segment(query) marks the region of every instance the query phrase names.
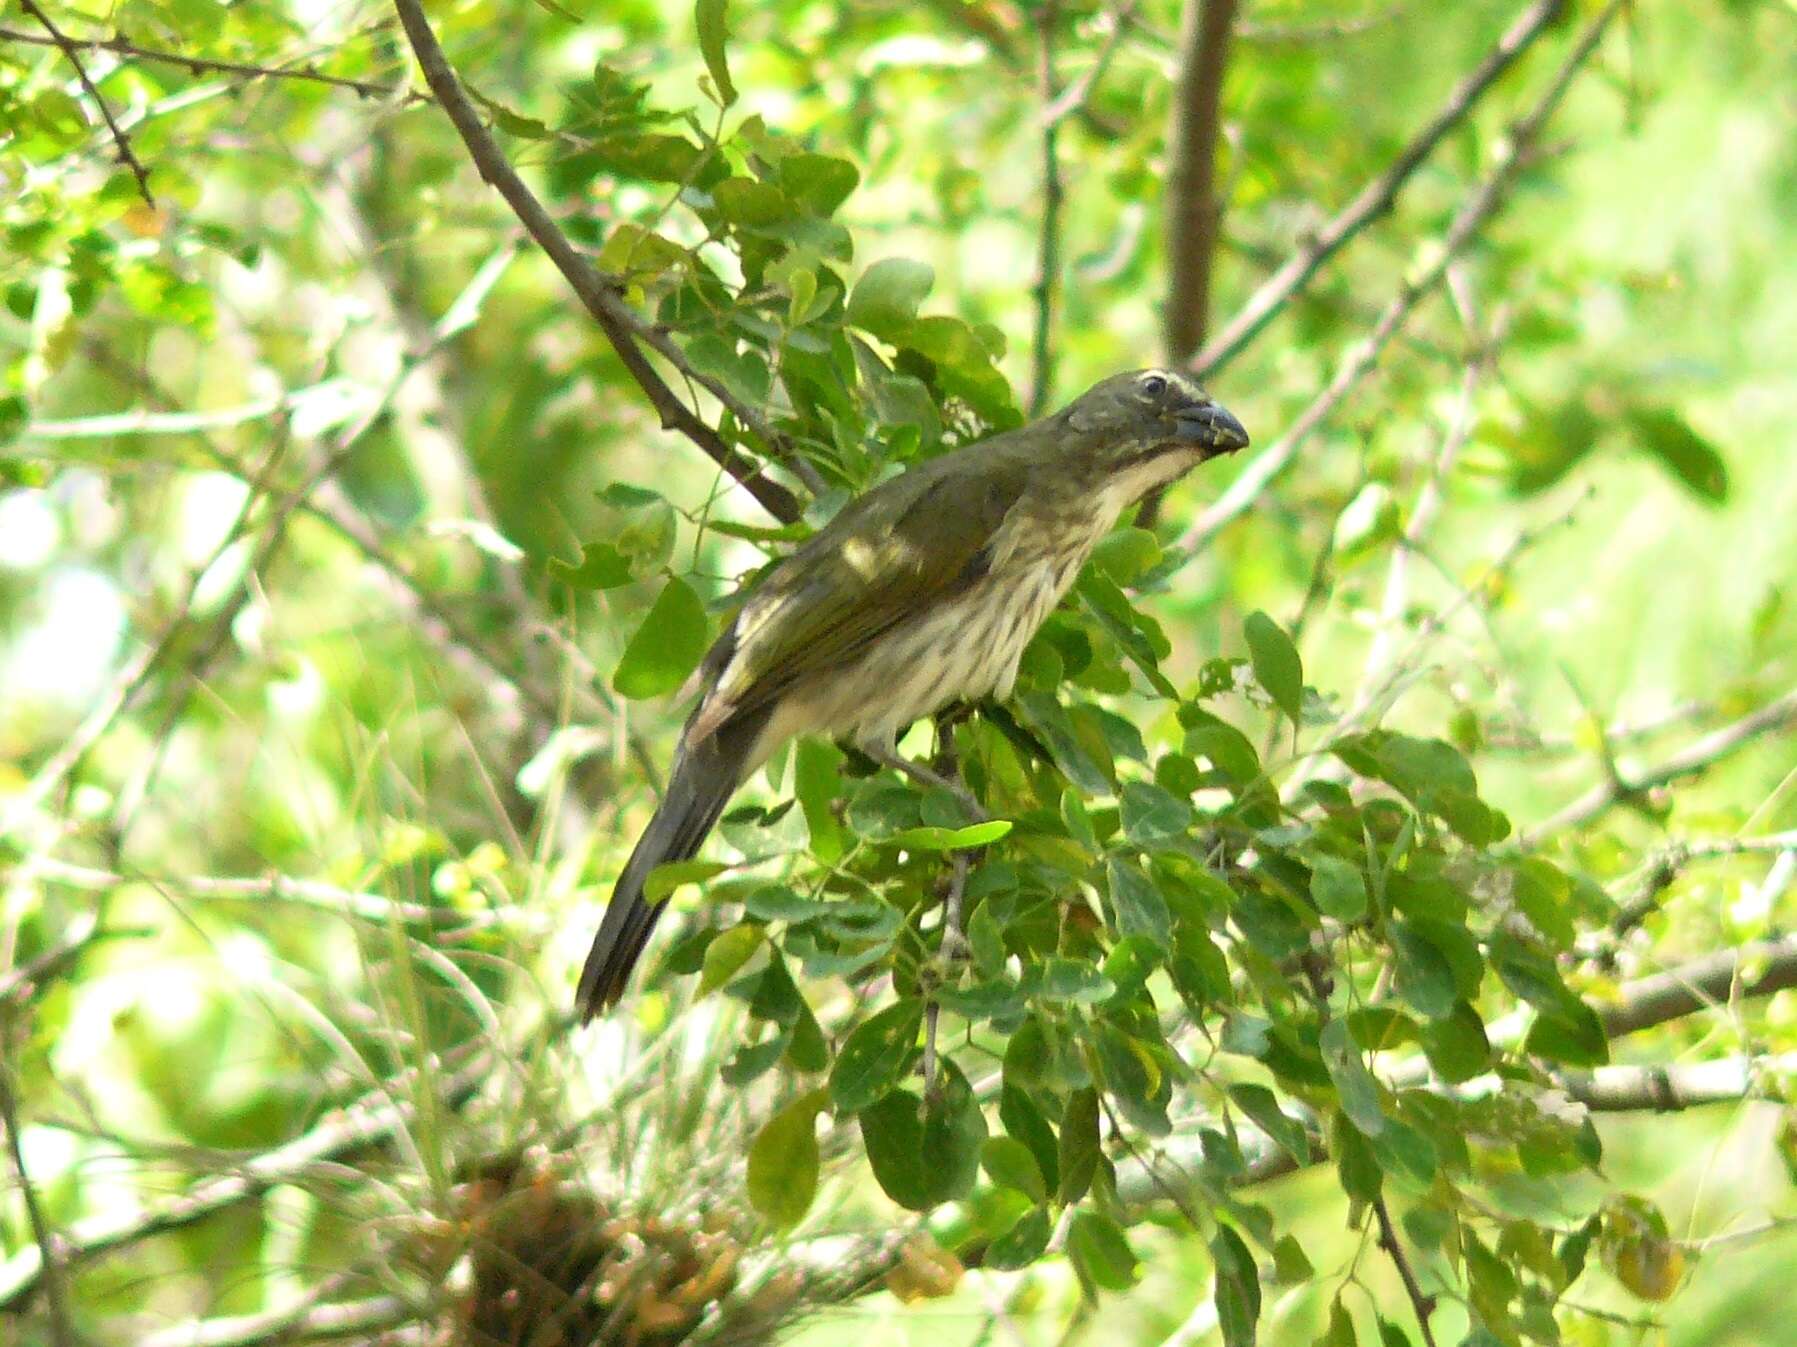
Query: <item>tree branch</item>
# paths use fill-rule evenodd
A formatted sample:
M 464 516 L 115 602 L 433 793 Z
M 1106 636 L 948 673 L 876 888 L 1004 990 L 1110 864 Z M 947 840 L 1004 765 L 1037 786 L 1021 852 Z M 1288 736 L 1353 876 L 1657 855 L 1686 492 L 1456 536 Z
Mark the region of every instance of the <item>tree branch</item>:
M 1372 333 L 1349 352 L 1335 376 L 1273 445 L 1256 457 L 1223 494 L 1182 536 L 1178 545 L 1187 552 L 1201 551 L 1223 526 L 1251 507 L 1291 461 L 1318 426 L 1375 366 L 1383 350 L 1423 298 L 1442 282 L 1451 263 L 1505 203 L 1516 180 L 1531 161 L 1540 133 L 1618 12 L 1630 0 L 1609 0 L 1579 35 L 1539 100 L 1513 128 L 1500 160 L 1456 214 L 1440 243 L 1430 251 L 1428 264 L 1404 283 L 1384 308 Z
M 1554 834 L 1583 825 L 1626 800 L 1637 799 L 1651 791 L 1698 774 L 1760 738 L 1797 724 L 1797 688 L 1755 711 L 1696 740 L 1655 767 L 1623 777 L 1612 775 L 1518 838 L 1519 847 L 1531 849 Z
M 289 80 L 314 83 L 350 91 L 364 98 L 396 98 L 403 105 L 433 103 L 429 95 L 397 85 L 387 85 L 324 74 L 309 66 L 289 69 L 205 58 L 174 51 L 146 48 L 118 36 L 103 39 L 64 37 L 60 42 L 15 30 L 0 28 L 0 41 L 40 45 L 56 45 L 65 50 L 104 51 L 133 60 L 184 67 L 195 74 L 214 73 L 251 79 Z
M 1234 357 L 1305 287 L 1323 265 L 1349 241 L 1393 208 L 1400 190 L 1446 136 L 1469 116 L 1474 106 L 1520 56 L 1560 15 L 1565 0 L 1536 0 L 1519 15 L 1479 64 L 1460 81 L 1436 115 L 1416 134 L 1385 170 L 1372 180 L 1257 289 L 1193 361 L 1194 371 L 1202 378 Z
M 1797 985 L 1797 935 L 1752 943 L 1699 957 L 1666 971 L 1623 984 L 1614 1003 L 1595 1008 L 1608 1038 L 1631 1034 L 1739 997 L 1763 997 Z
M 1237 0 L 1187 0 L 1180 43 L 1180 67 L 1168 147 L 1170 159 L 1166 190 L 1167 251 L 1170 273 L 1163 342 L 1168 362 L 1182 364 L 1203 345 L 1208 319 L 1212 268 L 1222 211 L 1215 180 L 1221 94 Z
M 0 1126 L 4 1127 L 10 1159 L 17 1178 L 39 1261 L 48 1308 L 52 1342 L 58 1347 L 75 1347 L 77 1340 L 71 1322 L 64 1274 L 58 1254 L 57 1237 L 50 1227 L 37 1198 L 36 1186 L 27 1170 L 20 1138 L 20 1127 L 9 1068 L 0 1063 Z
M 1761 1081 L 1797 1072 L 1797 1052 L 1767 1057 L 1738 1056 L 1679 1066 L 1623 1066 L 1601 1067 L 1589 1072 L 1565 1072 L 1556 1077 L 1569 1096 L 1596 1113 L 1680 1111 L 1762 1095 L 1766 1091 Z
M 505 158 L 455 76 L 417 0 L 394 0 L 395 7 L 430 89 L 457 130 L 483 178 L 497 190 L 569 284 L 609 340 L 619 358 L 659 414 L 663 427 L 680 432 L 741 484 L 770 514 L 783 522 L 794 522 L 803 511 L 793 492 L 761 475 L 762 466 L 729 444 L 675 395 L 643 353 L 644 344 L 656 351 L 685 378 L 705 388 L 764 443 L 772 457 L 790 459 L 787 443 L 757 411 L 736 398 L 721 382 L 694 369 L 672 339 L 637 315 L 619 298 L 615 288 L 577 250 Z
M 1436 1303 L 1434 1298 L 1423 1291 L 1407 1254 L 1399 1238 L 1383 1195 L 1374 1199 L 1372 1206 L 1379 1226 L 1379 1242 L 1390 1257 L 1399 1274 L 1412 1307 L 1425 1347 L 1436 1347 L 1430 1321 Z
M 20 0 L 22 7 L 46 30 L 50 38 L 73 68 L 82 87 L 97 106 L 115 145 L 119 161 L 131 171 L 144 202 L 154 209 L 156 204 L 148 185 L 149 171 L 132 149 L 128 136 L 115 120 L 108 104 L 89 76 L 81 59 L 78 46 L 63 34 L 35 0 Z

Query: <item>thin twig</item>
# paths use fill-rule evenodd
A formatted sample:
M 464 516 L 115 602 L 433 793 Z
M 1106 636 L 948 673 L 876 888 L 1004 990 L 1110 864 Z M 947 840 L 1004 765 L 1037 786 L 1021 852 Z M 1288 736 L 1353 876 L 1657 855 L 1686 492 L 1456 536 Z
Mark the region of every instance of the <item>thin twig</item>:
M 272 67 L 200 57 L 176 51 L 146 48 L 117 35 L 111 38 L 65 38 L 60 42 L 11 29 L 0 28 L 0 42 L 15 42 L 36 45 L 56 45 L 66 50 L 104 51 L 130 59 L 182 67 L 195 74 L 212 73 L 237 76 L 246 79 L 294 80 L 345 89 L 367 99 L 397 99 L 402 105 L 427 104 L 434 101 L 429 95 L 399 84 L 386 85 L 324 74 L 309 66 L 294 68 Z
M 1057 125 L 1071 115 L 1085 109 L 1097 84 L 1102 80 L 1133 23 L 1140 0 L 1130 0 L 1110 16 L 1111 26 L 1105 41 L 1090 66 L 1078 78 L 1068 85 L 1044 107 L 1041 115 L 1044 126 Z
M 620 299 L 615 284 L 601 275 L 575 247 L 509 163 L 461 87 L 417 0 L 395 0 L 395 7 L 429 86 L 458 132 L 483 178 L 493 185 L 560 272 L 611 343 L 620 360 L 659 414 L 663 427 L 680 432 L 734 478 L 776 519 L 793 523 L 803 511 L 798 500 L 787 488 L 762 476 L 762 466 L 728 443 L 679 399 L 648 360 L 642 349 L 645 344 L 666 359 L 683 377 L 705 388 L 763 443 L 768 453 L 800 471 L 784 437 L 771 427 L 759 411 L 745 404 L 718 380 L 695 370 L 667 333 L 647 323 Z
M 1250 22 L 1239 24 L 1236 31 L 1236 40 L 1246 43 L 1270 45 L 1306 45 L 1335 42 L 1345 38 L 1359 36 L 1398 21 L 1410 8 L 1409 3 L 1393 3 L 1381 10 L 1365 15 L 1302 24 L 1256 23 Z
M 1430 1321 L 1436 1302 L 1434 1297 L 1426 1294 L 1422 1289 L 1406 1252 L 1399 1238 L 1384 1197 L 1374 1198 L 1372 1205 L 1379 1227 L 1379 1243 L 1390 1257 L 1400 1276 L 1411 1304 L 1425 1347 L 1436 1347 Z
M 1228 47 L 1237 0 L 1187 0 L 1180 43 L 1179 73 L 1168 145 L 1169 158 L 1165 211 L 1169 273 L 1167 306 L 1163 318 L 1163 349 L 1169 362 L 1184 363 L 1203 345 L 1208 322 L 1212 269 L 1221 222 L 1222 203 L 1218 198 L 1215 175 L 1222 86 L 1228 59 Z
M 1034 287 L 1035 317 L 1032 350 L 1032 374 L 1028 413 L 1033 418 L 1042 414 L 1052 397 L 1055 372 L 1053 349 L 1053 323 L 1060 263 L 1060 219 L 1064 196 L 1058 153 L 1058 119 L 1048 116 L 1045 110 L 1041 126 L 1043 196 L 1038 249 L 1038 269 Z M 1059 16 L 1058 0 L 1048 0 L 1036 18 L 1039 32 L 1038 92 L 1045 109 L 1054 107 L 1056 91 L 1054 35 Z
M 396 1295 L 382 1295 L 362 1300 L 317 1303 L 319 1297 L 309 1296 L 298 1306 L 243 1315 L 222 1316 L 172 1325 L 137 1341 L 141 1347 L 272 1347 L 308 1341 L 351 1338 L 363 1341 L 388 1341 L 385 1337 L 370 1336 L 417 1321 L 424 1311 L 420 1306 Z
M 1702 737 L 1651 768 L 1601 782 L 1517 839 L 1519 847 L 1533 848 L 1551 836 L 1589 822 L 1626 800 L 1638 799 L 1655 790 L 1703 772 L 1725 758 L 1767 736 L 1797 725 L 1797 690 L 1792 690 L 1745 716 Z
M 128 135 L 115 120 L 108 104 L 87 73 L 77 44 L 64 35 L 35 0 L 19 0 L 25 11 L 37 20 L 74 70 L 82 87 L 97 106 L 113 140 L 119 161 L 131 171 L 144 202 L 154 209 L 157 204 L 148 186 L 149 171 L 131 147 Z
M 1536 140 L 1616 15 L 1631 0 L 1610 0 L 1579 35 L 1541 97 L 1516 125 L 1496 166 L 1457 212 L 1443 238 L 1433 247 L 1428 265 L 1404 283 L 1383 310 L 1373 332 L 1354 347 L 1334 377 L 1275 443 L 1260 454 L 1180 539 L 1179 546 L 1189 554 L 1201 551 L 1222 527 L 1250 508 L 1294 458 L 1313 432 L 1375 366 L 1381 353 L 1423 298 L 1442 282 L 1450 264 L 1506 202 L 1516 180 L 1533 160 Z
M 1453 129 L 1465 121 L 1480 99 L 1562 12 L 1566 0 L 1535 0 L 1509 27 L 1479 64 L 1460 81 L 1436 115 L 1414 136 L 1393 161 L 1311 237 L 1279 269 L 1269 276 L 1198 354 L 1192 365 L 1201 378 L 1233 358 L 1306 286 L 1323 264 L 1364 229 L 1391 210 L 1401 189 Z
M 55 1347 L 75 1347 L 77 1341 L 70 1316 L 64 1273 L 58 1254 L 58 1242 L 39 1203 L 36 1187 L 27 1170 L 20 1139 L 20 1127 L 10 1072 L 5 1063 L 0 1063 L 0 1124 L 4 1124 L 9 1152 L 39 1257 L 43 1285 L 48 1306 L 51 1335 Z M 6 1060 L 15 1060 L 10 1049 Z

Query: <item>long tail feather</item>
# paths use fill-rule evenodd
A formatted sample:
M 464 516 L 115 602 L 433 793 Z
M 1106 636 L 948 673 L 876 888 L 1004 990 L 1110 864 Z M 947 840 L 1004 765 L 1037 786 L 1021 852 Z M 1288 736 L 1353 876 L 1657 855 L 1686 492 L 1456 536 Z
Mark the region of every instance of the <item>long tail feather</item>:
M 584 1019 L 591 1019 L 620 999 L 666 903 L 649 903 L 643 894 L 646 879 L 655 866 L 691 858 L 701 846 L 748 770 L 768 714 L 764 711 L 729 721 L 689 752 L 680 752 L 665 796 L 624 867 L 586 961 L 576 995 Z

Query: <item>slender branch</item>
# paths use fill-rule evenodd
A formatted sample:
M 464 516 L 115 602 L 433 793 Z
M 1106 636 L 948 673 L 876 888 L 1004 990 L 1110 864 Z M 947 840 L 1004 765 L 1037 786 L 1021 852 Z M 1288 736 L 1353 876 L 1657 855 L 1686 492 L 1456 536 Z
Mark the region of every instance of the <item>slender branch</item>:
M 1046 105 L 1041 114 L 1045 126 L 1057 125 L 1075 113 L 1085 109 L 1095 88 L 1108 70 L 1124 38 L 1131 29 L 1140 0 L 1130 0 L 1110 15 L 1111 25 L 1105 41 L 1091 64 L 1081 76 L 1068 85 Z
M 1404 283 L 1383 310 L 1373 332 L 1351 351 L 1333 379 L 1274 444 L 1260 454 L 1180 539 L 1180 548 L 1192 553 L 1202 550 L 1223 526 L 1251 507 L 1292 460 L 1317 427 L 1375 366 L 1383 350 L 1423 298 L 1442 282 L 1450 264 L 1503 205 L 1518 177 L 1530 162 L 1542 129 L 1558 107 L 1573 80 L 1627 0 L 1609 0 L 1577 38 L 1541 97 L 1514 127 L 1500 160 L 1456 214 L 1442 240 L 1431 251 L 1428 264 Z
M 1055 106 L 1057 89 L 1054 65 L 1054 35 L 1059 16 L 1058 0 L 1048 0 L 1036 19 L 1039 29 L 1038 91 L 1045 108 L 1041 126 L 1043 197 L 1038 250 L 1038 269 L 1034 290 L 1035 310 L 1029 414 L 1033 419 L 1044 411 L 1052 397 L 1055 372 L 1053 352 L 1053 324 L 1057 284 L 1060 268 L 1060 224 L 1064 193 L 1058 154 L 1058 119 L 1047 114 Z
M 1588 957 L 1607 959 L 1614 954 L 1616 942 L 1643 923 L 1656 907 L 1659 899 L 1690 862 L 1768 852 L 1778 857 L 1761 888 L 1776 887 L 1781 892 L 1789 882 L 1797 865 L 1797 829 L 1784 832 L 1748 837 L 1700 839 L 1674 842 L 1651 855 L 1643 869 L 1643 876 L 1629 897 L 1621 902 L 1604 940 L 1582 951 Z
M 1372 180 L 1257 289 L 1193 361 L 1194 371 L 1203 377 L 1235 356 L 1305 287 L 1323 265 L 1350 240 L 1393 208 L 1400 190 L 1450 132 L 1467 118 L 1478 101 L 1562 12 L 1566 0 L 1536 0 L 1519 15 L 1479 64 L 1457 85 L 1436 115 L 1416 134 L 1385 170 Z
M 89 946 L 102 937 L 119 934 L 103 928 L 96 913 L 88 910 L 70 925 L 69 932 L 57 943 L 23 965 L 10 969 L 0 977 L 0 1008 L 4 1008 L 7 1002 L 30 995 L 47 980 L 58 975 L 78 958 Z
M 1654 790 L 1700 773 L 1765 735 L 1774 734 L 1797 724 L 1797 688 L 1751 713 L 1694 741 L 1653 768 L 1601 782 L 1517 839 L 1519 847 L 1532 848 L 1554 834 L 1583 825 L 1626 800 L 1637 799 Z
M 135 178 L 138 190 L 145 203 L 155 209 L 156 203 L 148 185 L 149 171 L 132 149 L 128 135 L 117 123 L 108 104 L 89 76 L 81 58 L 79 46 L 64 35 L 35 0 L 20 0 L 22 7 L 46 30 L 50 39 L 73 68 L 82 87 L 96 105 L 113 140 L 120 163 L 127 167 Z
M 705 388 L 779 458 L 790 458 L 786 442 L 756 410 L 746 405 L 716 379 L 696 371 L 666 333 L 648 324 L 619 298 L 614 284 L 602 276 L 574 246 L 506 159 L 458 81 L 423 12 L 420 0 L 394 0 L 395 7 L 428 84 L 462 139 L 484 180 L 493 185 L 564 277 L 609 340 L 619 358 L 659 414 L 663 427 L 680 432 L 741 484 L 774 518 L 791 523 L 803 513 L 797 498 L 783 486 L 761 476 L 762 466 L 729 444 L 676 396 L 643 353 L 644 344 L 656 351 L 685 378 Z
M 1237 0 L 1187 0 L 1180 43 L 1180 69 L 1169 136 L 1166 221 L 1170 279 L 1162 339 L 1168 361 L 1182 364 L 1203 345 L 1208 319 L 1212 269 L 1222 212 L 1215 179 L 1221 94 Z
M 396 98 L 403 106 L 433 102 L 430 96 L 399 84 L 387 85 L 324 74 L 311 67 L 282 68 L 204 58 L 175 51 L 146 48 L 119 36 L 108 38 L 65 38 L 60 42 L 15 30 L 0 28 L 0 42 L 15 42 L 36 45 L 56 45 L 66 50 L 105 51 L 128 59 L 183 67 L 195 74 L 216 73 L 251 79 L 291 80 L 318 84 L 348 90 L 364 98 L 379 99 Z
M 49 1313 L 51 1339 L 56 1347 L 75 1347 L 77 1340 L 70 1316 L 64 1272 L 58 1256 L 58 1243 L 38 1200 L 36 1187 L 27 1170 L 20 1139 L 20 1127 L 10 1072 L 6 1064 L 0 1064 L 0 1125 L 4 1126 L 9 1154 L 19 1185 L 38 1256 Z
M 412 902 L 279 873 L 262 876 L 171 876 L 130 874 L 36 856 L 19 867 L 29 876 L 85 892 L 103 892 L 129 883 L 204 900 L 297 905 L 380 924 L 393 923 L 472 930 L 530 918 L 519 908 L 473 912 Z
M 1399 1274 L 1412 1307 L 1425 1347 L 1436 1347 L 1430 1321 L 1436 1302 L 1434 1297 L 1426 1294 L 1422 1289 L 1410 1260 L 1399 1238 L 1384 1197 L 1380 1195 L 1372 1204 L 1379 1228 L 1379 1243 L 1390 1257 Z

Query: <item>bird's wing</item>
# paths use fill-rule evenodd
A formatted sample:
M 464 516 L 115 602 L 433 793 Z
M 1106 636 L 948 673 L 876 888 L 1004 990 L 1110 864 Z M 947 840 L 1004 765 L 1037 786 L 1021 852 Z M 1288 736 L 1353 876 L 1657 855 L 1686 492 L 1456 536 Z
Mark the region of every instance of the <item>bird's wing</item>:
M 1024 489 L 1029 469 L 1028 461 L 986 456 L 977 469 L 943 460 L 896 478 L 854 502 L 769 575 L 706 660 L 718 670 L 688 729 L 689 740 L 701 740 L 731 715 L 766 704 L 800 680 L 852 662 L 872 641 L 902 622 L 963 591 L 990 567 L 992 539 Z

